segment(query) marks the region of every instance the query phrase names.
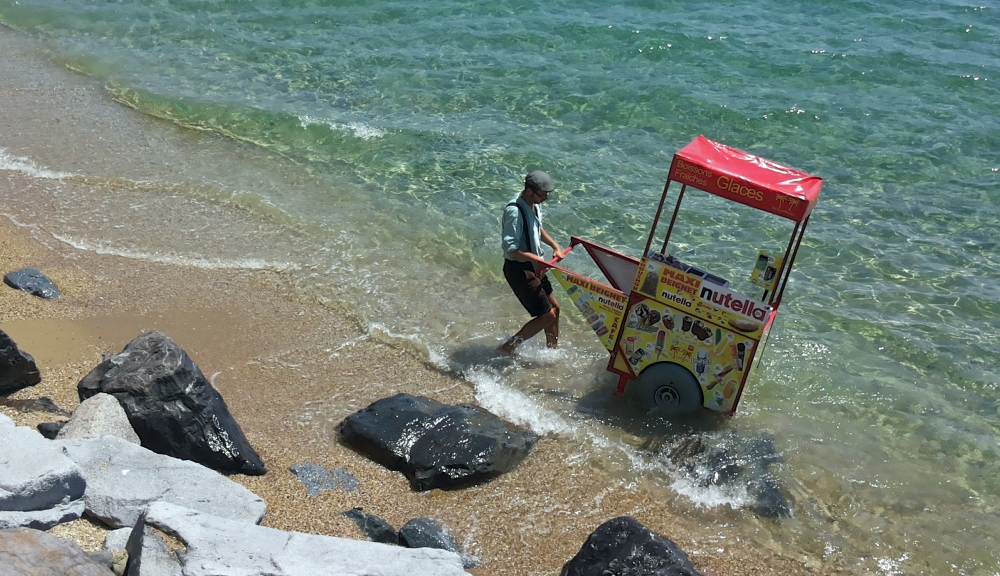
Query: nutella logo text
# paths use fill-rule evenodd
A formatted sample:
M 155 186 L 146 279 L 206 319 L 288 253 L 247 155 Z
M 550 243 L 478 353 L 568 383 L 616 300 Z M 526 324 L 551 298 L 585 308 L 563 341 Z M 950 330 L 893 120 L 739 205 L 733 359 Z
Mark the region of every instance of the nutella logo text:
M 699 296 L 703 301 L 709 302 L 722 308 L 728 309 L 759 321 L 763 322 L 766 315 L 766 309 L 760 306 L 751 299 L 734 298 L 733 294 L 714 291 L 706 286 L 701 289 Z

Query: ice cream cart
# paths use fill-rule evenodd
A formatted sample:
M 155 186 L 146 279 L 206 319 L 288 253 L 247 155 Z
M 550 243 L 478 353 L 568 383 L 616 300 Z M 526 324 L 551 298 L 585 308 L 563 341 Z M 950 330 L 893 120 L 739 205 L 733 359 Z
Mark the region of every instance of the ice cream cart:
M 822 184 L 822 179 L 699 136 L 674 155 L 642 257 L 637 259 L 579 237 L 571 237 L 569 251 L 582 246 L 606 278 L 605 283 L 571 271 L 552 261 L 547 265 L 610 354 L 608 370 L 619 376 L 616 394 L 627 394 L 645 408 L 673 415 L 689 414 L 703 408 L 731 415 L 736 410 L 753 366 L 760 360 Z M 673 257 L 668 250 L 682 202 L 690 188 L 771 214 L 791 230 L 783 252 L 760 250 L 750 263 L 749 285 L 761 291 L 750 295 L 732 290 L 728 280 Z M 660 217 L 672 186 L 679 189 L 670 223 L 663 227 Z

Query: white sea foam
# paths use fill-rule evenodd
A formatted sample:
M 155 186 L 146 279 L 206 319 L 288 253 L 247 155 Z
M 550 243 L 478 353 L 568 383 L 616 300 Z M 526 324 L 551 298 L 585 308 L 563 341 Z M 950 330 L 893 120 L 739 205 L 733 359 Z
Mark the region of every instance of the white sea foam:
M 421 354 L 428 356 L 432 364 L 435 364 L 435 356 L 425 341 L 425 336 L 418 331 L 410 333 L 404 333 L 395 331 L 385 324 L 368 320 L 368 337 L 374 336 L 384 341 L 389 340 L 403 345 Z
M 699 507 L 711 509 L 719 506 L 728 505 L 735 509 L 742 508 L 752 503 L 746 491 L 730 486 L 706 486 L 687 477 L 676 478 L 669 487 L 680 495 L 686 498 Z
M 896 576 L 904 574 L 902 567 L 909 557 L 909 553 L 904 553 L 900 558 L 896 559 L 888 557 L 876 557 L 875 559 L 879 568 L 885 576 Z
M 53 234 L 54 238 L 77 249 L 104 255 L 111 255 L 131 259 L 173 265 L 189 266 L 204 269 L 218 269 L 227 270 L 232 269 L 267 270 L 282 271 L 298 269 L 298 266 L 283 262 L 273 262 L 257 259 L 241 259 L 203 258 L 183 255 L 154 253 L 132 250 L 113 248 L 103 245 L 99 245 L 62 235 Z
M 466 378 L 474 384 L 476 400 L 486 409 L 512 422 L 528 427 L 537 434 L 558 433 L 570 433 L 572 426 L 554 412 L 539 405 L 526 394 L 502 383 L 500 376 L 490 370 L 480 369 L 472 369 L 465 374 Z
M 325 125 L 336 131 L 349 131 L 356 137 L 365 140 L 380 138 L 387 132 L 383 129 L 359 122 L 355 122 L 341 123 L 326 119 L 319 119 L 311 117 L 307 115 L 303 115 L 299 117 L 303 130 L 310 125 L 320 124 Z
M 7 154 L 5 148 L 0 148 L 0 170 L 16 171 L 35 178 L 46 179 L 63 179 L 74 175 L 70 173 L 51 171 L 37 166 L 27 158 L 21 157 L 13 157 Z

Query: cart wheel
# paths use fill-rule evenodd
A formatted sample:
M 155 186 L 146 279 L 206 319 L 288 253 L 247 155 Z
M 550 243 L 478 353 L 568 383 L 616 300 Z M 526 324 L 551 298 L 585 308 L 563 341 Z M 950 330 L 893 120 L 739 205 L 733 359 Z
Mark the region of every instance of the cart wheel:
M 651 412 L 672 416 L 689 415 L 700 410 L 704 403 L 701 387 L 689 370 L 682 366 L 671 362 L 661 362 L 645 368 L 636 381 L 634 398 L 637 403 Z

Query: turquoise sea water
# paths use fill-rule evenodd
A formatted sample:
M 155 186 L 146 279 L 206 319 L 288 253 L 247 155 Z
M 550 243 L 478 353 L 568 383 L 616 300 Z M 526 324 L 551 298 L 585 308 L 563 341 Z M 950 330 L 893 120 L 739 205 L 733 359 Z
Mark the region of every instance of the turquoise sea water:
M 605 420 L 613 399 L 580 403 L 611 388 L 605 354 L 580 319 L 567 318 L 563 349 L 553 354 L 532 344 L 512 363 L 496 363 L 485 352 L 526 320 L 499 274 L 499 213 L 529 169 L 544 168 L 558 185 L 545 207 L 548 230 L 565 245 L 576 234 L 637 256 L 643 245 L 673 152 L 699 134 L 821 176 L 826 181 L 764 359 L 765 368 L 726 427 L 774 435 L 795 516 L 775 523 L 737 514 L 739 529 L 787 553 L 872 574 L 1000 574 L 996 532 L 1000 522 L 1000 368 L 994 341 L 1000 330 L 1000 253 L 994 234 L 1000 223 L 1000 15 L 995 7 L 949 2 L 633 2 L 614 7 L 598 2 L 377 2 L 205 1 L 81 2 L 0 0 L 0 21 L 45 43 L 53 61 L 99 80 L 110 98 L 182 128 L 192 139 L 217 137 L 248 153 L 201 151 L 209 159 L 158 169 L 110 161 L 90 169 L 0 137 L 0 168 L 50 180 L 70 175 L 89 184 L 88 193 L 47 198 L 59 210 L 31 211 L 33 198 L 9 198 L 0 212 L 54 230 L 59 238 L 85 249 L 208 266 L 267 266 L 285 271 L 301 291 L 356 308 L 371 328 L 424 351 L 431 361 L 463 372 L 483 404 L 513 420 L 579 440 L 580 455 L 624 478 L 680 493 L 699 509 L 742 506 L 740 493 L 718 493 L 693 485 L 655 454 L 637 450 Z M 757 249 L 740 242 L 748 234 L 776 235 L 768 225 L 703 198 L 689 200 L 695 228 L 678 255 L 727 277 L 747 276 Z M 192 221 L 142 226 L 142 203 L 189 206 Z M 93 206 L 132 207 L 132 224 L 109 223 L 93 216 Z M 240 206 L 242 220 L 219 222 L 218 206 Z M 585 259 L 573 255 L 568 266 L 595 272 Z

